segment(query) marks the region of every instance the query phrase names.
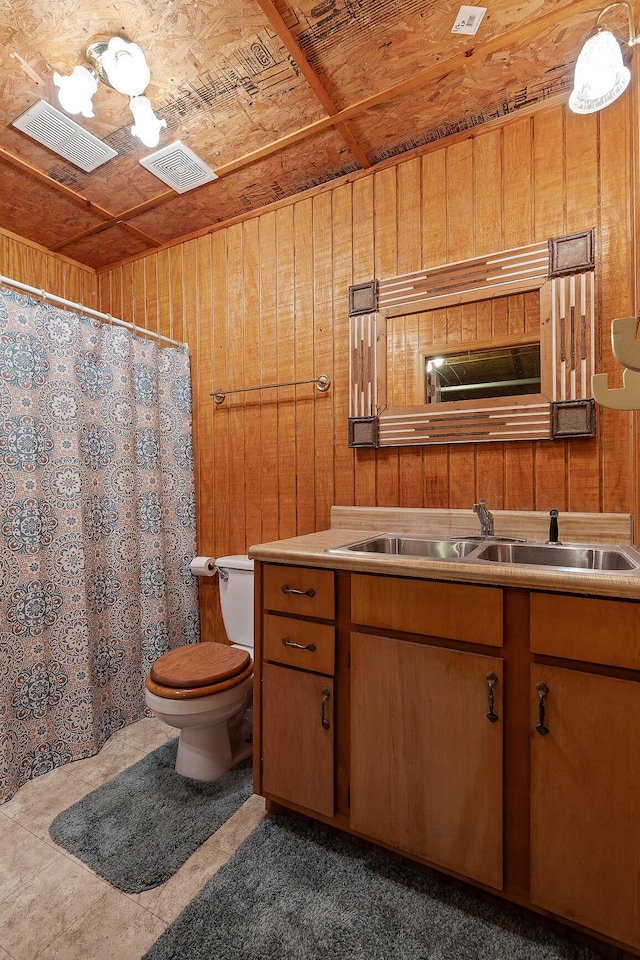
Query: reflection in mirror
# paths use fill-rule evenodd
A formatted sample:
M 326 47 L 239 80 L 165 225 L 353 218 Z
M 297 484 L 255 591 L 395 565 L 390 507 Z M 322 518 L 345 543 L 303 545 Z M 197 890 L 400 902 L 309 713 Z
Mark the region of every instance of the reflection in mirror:
M 506 347 L 451 353 L 446 356 L 432 355 L 424 358 L 425 400 L 428 404 L 531 394 L 540 394 L 541 388 L 540 343 L 536 342 Z

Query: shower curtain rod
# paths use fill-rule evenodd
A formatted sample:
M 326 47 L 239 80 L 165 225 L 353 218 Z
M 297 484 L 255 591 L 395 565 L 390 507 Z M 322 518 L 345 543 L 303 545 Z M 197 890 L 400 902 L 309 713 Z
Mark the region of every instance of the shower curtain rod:
M 150 337 L 178 347 L 189 346 L 186 344 L 145 329 L 107 314 L 94 310 L 83 305 L 49 293 L 47 291 L 24 284 L 7 277 L 0 275 L 0 285 L 11 286 L 21 291 L 36 295 L 44 300 L 73 309 L 111 324 L 124 327 L 131 330 L 138 335 Z

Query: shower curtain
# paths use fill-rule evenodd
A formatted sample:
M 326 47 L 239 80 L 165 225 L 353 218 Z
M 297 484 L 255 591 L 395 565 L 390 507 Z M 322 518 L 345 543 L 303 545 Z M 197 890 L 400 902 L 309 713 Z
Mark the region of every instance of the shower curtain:
M 197 589 L 188 564 L 196 551 L 189 356 L 186 348 L 163 348 L 124 329 L 69 312 L 0 287 L 0 802 L 7 799 L 26 781 L 70 761 L 95 754 L 114 731 L 145 715 L 143 683 L 151 664 L 167 649 L 199 639 Z

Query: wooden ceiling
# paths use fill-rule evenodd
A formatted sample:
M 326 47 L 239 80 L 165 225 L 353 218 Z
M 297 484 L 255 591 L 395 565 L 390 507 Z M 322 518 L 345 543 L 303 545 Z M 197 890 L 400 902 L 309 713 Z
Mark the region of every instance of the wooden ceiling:
M 343 175 L 371 167 L 410 150 L 569 96 L 575 59 L 603 4 L 557 0 L 475 0 L 488 6 L 476 36 L 453 35 L 452 28 L 461 3 L 434 0 L 94 0 L 14 0 L 0 6 L 0 176 L 0 227 L 97 269 L 209 228 Z M 152 151 L 130 135 L 131 120 L 126 98 L 102 84 L 94 98 L 94 119 L 73 118 L 119 152 L 116 158 L 87 174 L 12 127 L 12 121 L 41 98 L 58 107 L 53 72 L 67 73 L 85 61 L 86 44 L 97 35 L 120 35 L 142 46 L 152 73 L 147 93 L 157 114 L 168 122 L 158 147 L 180 140 L 216 171 L 220 179 L 179 196 L 138 163 Z M 624 9 L 608 14 L 608 22 L 626 36 Z

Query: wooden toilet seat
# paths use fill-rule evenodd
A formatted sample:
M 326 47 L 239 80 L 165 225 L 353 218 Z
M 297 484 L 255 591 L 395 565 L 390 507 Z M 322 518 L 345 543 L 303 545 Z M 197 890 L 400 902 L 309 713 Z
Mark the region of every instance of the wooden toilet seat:
M 252 674 L 253 663 L 247 651 L 213 642 L 206 642 L 187 645 L 167 652 L 156 661 L 145 681 L 146 688 L 155 695 L 169 699 L 185 699 L 205 696 L 216 693 L 237 685 Z

